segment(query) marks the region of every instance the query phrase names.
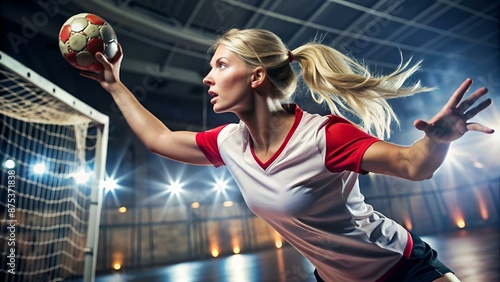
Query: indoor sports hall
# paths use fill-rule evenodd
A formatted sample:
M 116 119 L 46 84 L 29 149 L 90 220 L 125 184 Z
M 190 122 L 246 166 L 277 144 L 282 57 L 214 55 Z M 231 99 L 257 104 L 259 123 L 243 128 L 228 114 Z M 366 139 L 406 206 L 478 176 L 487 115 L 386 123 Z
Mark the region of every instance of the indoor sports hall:
M 465 79 L 472 78 L 471 92 L 483 86 L 487 88 L 491 105 L 468 122 L 495 129 L 495 133 L 485 134 L 471 130 L 452 143 L 443 162 L 430 179 L 414 181 L 377 173 L 359 174 L 360 197 L 375 210 L 421 238 L 436 250 L 439 259 L 463 282 L 500 281 L 500 80 L 500 3 L 495 1 L 451 0 L 171 0 L 85 1 L 63 0 L 5 0 L 0 2 L 0 163 L 0 281 L 96 281 L 100 282 L 157 281 L 193 282 L 318 281 L 314 273 L 317 267 L 269 224 L 249 208 L 230 168 L 211 165 L 197 166 L 164 158 L 150 151 L 136 135 L 113 97 L 96 82 L 80 75 L 80 71 L 100 72 L 103 66 L 93 58 L 96 49 L 111 58 L 122 51 L 120 79 L 138 101 L 171 130 L 201 132 L 240 122 L 234 113 L 214 113 L 214 101 L 208 92 L 207 74 L 211 72 L 211 47 L 219 36 L 229 29 L 266 29 L 278 35 L 289 50 L 287 55 L 294 72 L 301 73 L 301 67 L 291 51 L 308 42 L 318 42 L 359 60 L 377 75 L 389 74 L 404 62 L 421 62 L 421 69 L 410 78 L 409 84 L 418 81 L 434 90 L 388 101 L 400 121 L 391 125 L 390 143 L 411 146 L 425 134 L 413 126 L 416 119 L 429 120 L 447 103 L 450 96 Z M 307 93 L 305 82 L 300 80 L 293 101 L 305 112 L 329 115 L 327 104 L 317 104 Z M 322 250 L 334 252 L 343 246 L 327 240 L 314 242 Z M 290 175 L 290 182 L 301 175 Z

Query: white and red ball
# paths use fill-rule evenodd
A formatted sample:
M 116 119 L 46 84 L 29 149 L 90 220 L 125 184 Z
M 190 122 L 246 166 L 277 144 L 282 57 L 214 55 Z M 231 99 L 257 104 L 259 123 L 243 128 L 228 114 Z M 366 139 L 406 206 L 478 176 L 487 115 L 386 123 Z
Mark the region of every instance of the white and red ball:
M 114 58 L 118 50 L 118 44 L 116 34 L 110 25 L 102 18 L 94 14 L 88 13 L 80 13 L 69 18 L 63 25 L 59 33 L 59 48 L 64 58 L 73 66 L 80 70 L 93 71 L 97 71 L 103 68 L 102 64 L 95 60 L 95 53 L 102 52 L 110 61 Z

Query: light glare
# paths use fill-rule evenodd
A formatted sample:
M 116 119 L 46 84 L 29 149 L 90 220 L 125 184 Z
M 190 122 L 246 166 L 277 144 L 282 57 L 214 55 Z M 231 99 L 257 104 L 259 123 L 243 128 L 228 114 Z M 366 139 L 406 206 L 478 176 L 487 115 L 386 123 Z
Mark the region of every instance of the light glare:
M 457 228 L 458 226 L 461 229 L 465 228 L 466 224 L 465 225 L 465 220 L 462 218 L 458 218 L 456 221 Z
M 211 252 L 211 253 L 214 258 L 219 256 L 219 251 L 215 248 L 213 248 Z
M 87 182 L 90 177 L 90 173 L 86 173 L 84 169 L 80 169 L 79 171 L 74 174 L 74 177 L 77 183 L 79 184 L 83 184 Z
M 282 247 L 282 243 L 281 240 L 276 240 L 275 243 L 276 248 L 279 249 Z
M 404 220 L 404 224 L 407 230 L 411 231 L 413 228 L 413 226 L 410 218 L 408 217 L 404 217 L 403 222 Z
M 167 187 L 169 187 L 168 190 L 169 192 L 175 195 L 178 195 L 183 190 L 182 187 L 183 185 L 178 181 L 176 181 L 174 182 Z
M 216 182 L 214 186 L 214 190 L 218 191 L 219 192 L 224 192 L 227 188 L 228 187 L 226 181 L 225 181 L 221 179 L 217 180 L 216 181 Z
M 39 163 L 34 166 L 34 172 L 37 174 L 41 174 L 45 173 L 45 164 L 43 163 Z
M 117 182 L 116 180 L 108 177 L 104 182 L 104 188 L 108 191 L 114 190 L 117 186 L 118 188 Z
M 239 247 L 237 246 L 236 245 L 233 249 L 233 253 L 235 254 L 239 254 L 241 251 Z
M 15 162 L 12 160 L 10 159 L 6 161 L 5 162 L 4 164 L 7 169 L 13 169 L 15 166 Z

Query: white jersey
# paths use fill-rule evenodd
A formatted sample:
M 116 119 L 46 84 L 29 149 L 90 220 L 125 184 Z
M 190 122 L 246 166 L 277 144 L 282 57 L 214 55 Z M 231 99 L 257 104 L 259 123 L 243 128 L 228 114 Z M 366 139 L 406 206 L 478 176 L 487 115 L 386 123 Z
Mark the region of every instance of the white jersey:
M 373 210 L 372 206 L 366 204 L 358 186 L 358 173 L 364 173 L 360 167 L 362 157 L 368 147 L 379 140 L 365 133 L 349 122 L 335 115 L 323 116 L 304 112 L 296 105 L 295 110 L 296 120 L 283 144 L 271 159 L 263 163 L 254 154 L 247 128 L 244 123 L 224 125 L 208 131 L 197 134 L 196 141 L 209 160 L 216 166 L 225 165 L 231 173 L 251 211 L 271 225 L 289 243 L 311 262 L 325 281 L 381 281 L 396 268 L 402 258 L 408 258 L 412 248 L 412 242 L 408 232 L 396 222 Z

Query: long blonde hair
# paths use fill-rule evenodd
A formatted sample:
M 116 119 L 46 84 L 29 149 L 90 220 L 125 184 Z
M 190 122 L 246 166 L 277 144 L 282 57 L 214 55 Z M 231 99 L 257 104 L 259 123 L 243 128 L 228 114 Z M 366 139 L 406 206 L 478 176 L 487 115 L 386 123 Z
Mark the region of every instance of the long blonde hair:
M 358 117 L 362 128 L 380 138 L 390 137 L 390 127 L 392 122 L 400 122 L 386 99 L 408 96 L 418 93 L 432 90 L 432 88 L 423 87 L 419 81 L 409 86 L 404 85 L 408 78 L 420 68 L 420 61 L 410 67 L 410 61 L 400 64 L 391 74 L 375 76 L 362 64 L 331 47 L 324 44 L 311 42 L 303 45 L 291 51 L 293 60 L 299 63 L 301 68 L 300 74 L 305 82 L 314 101 L 320 104 L 326 103 L 332 113 L 344 117 L 342 110 Z M 269 31 L 260 29 L 231 29 L 219 37 L 210 50 L 214 51 L 218 46 L 223 46 L 234 53 L 251 67 L 260 66 L 264 67 L 273 86 L 274 99 L 290 99 L 297 88 L 297 76 L 291 67 L 289 50 L 278 36 Z

